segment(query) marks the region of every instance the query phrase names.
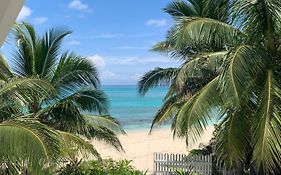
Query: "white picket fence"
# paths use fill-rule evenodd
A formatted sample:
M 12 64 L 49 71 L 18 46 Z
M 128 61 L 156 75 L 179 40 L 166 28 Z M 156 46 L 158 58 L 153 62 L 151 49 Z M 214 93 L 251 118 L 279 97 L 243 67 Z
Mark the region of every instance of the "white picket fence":
M 178 154 L 158 153 L 154 153 L 154 166 L 153 170 L 155 175 L 173 175 L 176 169 L 185 171 L 186 172 L 196 172 L 202 175 L 211 175 L 212 173 L 212 156 L 210 155 L 203 156 L 203 155 L 194 156 L 190 156 L 183 154 Z

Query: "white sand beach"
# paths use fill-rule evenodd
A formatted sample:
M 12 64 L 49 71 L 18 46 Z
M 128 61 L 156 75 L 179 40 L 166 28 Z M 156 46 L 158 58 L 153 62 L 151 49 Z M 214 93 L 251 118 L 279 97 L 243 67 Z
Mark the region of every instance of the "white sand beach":
M 154 152 L 171 153 L 188 153 L 188 150 L 195 149 L 193 148 L 198 148 L 200 143 L 208 143 L 211 138 L 214 127 L 209 125 L 206 130 L 206 131 L 202 138 L 196 143 L 192 144 L 186 149 L 185 140 L 173 139 L 172 133 L 170 129 L 159 129 L 152 132 L 152 134 L 149 134 L 149 130 L 143 130 L 131 131 L 127 132 L 127 135 L 120 135 L 119 137 L 122 143 L 125 153 L 119 152 L 115 150 L 112 147 L 93 141 L 93 143 L 103 158 L 112 158 L 116 160 L 126 159 L 129 160 L 133 160 L 132 165 L 141 170 L 148 170 L 150 173 L 153 169 L 153 156 Z

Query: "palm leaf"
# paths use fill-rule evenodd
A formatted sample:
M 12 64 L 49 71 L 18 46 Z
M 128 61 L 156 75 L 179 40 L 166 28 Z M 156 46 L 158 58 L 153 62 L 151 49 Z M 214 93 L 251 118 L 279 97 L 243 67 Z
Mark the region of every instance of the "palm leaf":
M 114 148 L 118 151 L 124 151 L 124 150 L 120 141 L 118 138 L 117 133 L 114 132 L 110 129 L 105 127 L 97 126 L 89 124 L 88 123 L 87 129 L 87 133 L 83 134 L 89 139 L 93 139 L 101 142 L 113 147 Z
M 153 70 L 148 72 L 144 75 L 141 78 L 141 79 L 138 84 L 138 91 L 140 95 L 145 95 L 149 89 L 159 86 L 169 85 L 174 78 L 177 73 L 178 69 L 176 68 L 164 68 L 166 69 L 160 68 L 158 67 Z
M 263 39 L 267 40 L 266 47 L 274 52 L 276 48 L 275 47 L 276 38 L 279 33 L 280 35 L 280 26 L 281 20 L 280 16 L 281 10 L 281 5 L 280 1 L 268 1 L 262 0 L 253 2 L 249 1 L 237 0 L 239 1 L 235 1 L 231 9 L 233 18 L 236 23 L 235 24 L 241 28 L 249 34 L 249 40 L 253 43 L 259 44 Z
M 197 1 L 192 0 L 191 3 L 191 4 L 186 1 L 175 1 L 168 4 L 164 9 L 165 12 L 174 17 L 185 16 L 199 16 L 199 13 L 201 13 L 197 11 L 201 9 L 198 8 L 198 3 L 195 2 Z
M 251 86 L 253 81 L 257 75 L 261 74 L 266 67 L 266 59 L 267 57 L 264 51 L 258 48 L 246 45 L 242 45 L 232 50 L 225 59 L 225 60 L 222 66 L 223 69 L 221 71 L 219 81 L 219 87 L 221 91 L 223 98 L 225 102 L 225 107 L 235 108 L 239 110 L 241 108 L 241 104 L 247 93 L 246 90 L 250 90 L 247 87 Z
M 175 1 L 168 4 L 164 10 L 165 12 L 169 14 L 173 17 L 206 17 L 226 22 L 228 21 L 229 9 L 230 1 L 228 0 L 192 0 L 186 1 L 180 0 L 182 1 Z
M 35 75 L 35 61 L 36 49 L 36 45 L 38 41 L 34 28 L 29 24 L 25 23 L 21 24 L 23 25 L 16 25 L 15 30 L 15 34 L 17 42 L 17 49 L 14 54 L 12 58 L 13 65 L 13 70 L 16 75 L 21 76 L 31 76 Z
M 93 112 L 97 112 L 101 114 L 105 114 L 108 113 L 108 103 L 109 103 L 107 98 L 103 91 L 99 90 L 95 88 L 85 88 L 75 92 L 75 93 L 65 99 L 59 100 L 61 101 L 66 100 L 70 100 L 74 102 L 80 110 L 85 111 Z
M 174 123 L 174 129 L 176 134 L 180 137 L 186 137 L 187 143 L 196 141 L 204 132 L 204 130 L 211 120 L 214 120 L 214 111 L 219 110 L 219 106 L 221 103 L 221 99 L 218 93 L 218 88 L 217 90 L 218 82 L 218 76 L 206 85 L 196 94 L 184 104 L 176 115 L 176 123 Z
M 188 47 L 195 48 L 198 50 L 204 50 L 209 49 L 216 50 L 227 47 L 233 46 L 240 42 L 246 35 L 237 29 L 230 25 L 213 19 L 201 17 L 182 17 L 178 19 L 177 18 L 175 27 L 172 29 L 167 38 L 167 42 L 173 44 L 175 48 L 179 50 L 183 50 Z
M 181 66 L 177 75 L 175 79 L 175 85 L 179 88 L 183 87 L 186 83 L 188 79 L 188 78 L 202 76 L 203 71 L 206 70 L 210 71 L 214 73 L 218 72 L 219 69 L 222 63 L 224 57 L 226 56 L 227 52 L 228 51 L 221 51 L 223 52 L 206 53 L 202 53 L 204 54 L 197 55 L 193 58 L 189 60 Z
M 56 132 L 50 129 L 36 120 L 24 118 L 18 119 L 8 120 L 0 123 L 0 138 L 2 146 L 1 145 L 0 153 L 1 157 L 9 160 L 15 162 L 23 162 L 34 174 L 38 174 L 44 166 L 54 164 L 60 153 L 59 142 L 57 138 Z M 0 161 L 4 161 L 1 158 Z
M 79 89 L 83 86 L 94 86 L 95 88 L 99 87 L 99 82 L 97 70 L 95 66 L 88 60 L 73 53 L 65 53 L 60 57 L 59 61 L 60 60 L 54 73 L 54 75 L 51 81 L 54 86 L 61 91 L 70 91 L 74 88 Z
M 86 126 L 86 122 L 83 116 L 74 102 L 70 100 L 63 100 L 61 101 L 55 102 L 48 106 L 37 112 L 36 115 L 40 120 L 42 122 L 48 125 L 57 130 L 68 132 L 76 134 L 82 134 L 84 133 L 84 129 Z
M 89 139 L 95 139 L 102 142 L 114 147 L 115 149 L 119 151 L 123 151 L 123 149 L 120 141 L 117 136 L 117 134 L 125 134 L 125 132 L 122 128 L 117 120 L 109 116 L 95 116 L 85 115 L 84 117 L 87 123 L 86 127 L 85 128 L 85 133 L 82 133 Z
M 62 146 L 62 151 L 63 157 L 67 157 L 74 158 L 78 155 L 82 155 L 85 159 L 86 158 L 90 157 L 90 154 L 101 160 L 101 156 L 93 146 L 93 145 L 84 139 L 74 134 L 73 134 L 66 132 L 59 131 L 59 134 L 61 138 Z
M 6 60 L 3 55 L 0 54 L 0 80 L 5 81 L 7 81 L 13 77 L 13 75 L 9 66 L 6 61 Z
M 165 100 L 165 101 L 161 107 L 157 112 L 152 122 L 150 131 L 151 133 L 153 129 L 156 125 L 160 125 L 163 123 L 178 116 L 176 114 L 178 113 L 184 103 L 184 101 L 183 100 L 179 100 L 177 96 L 175 95 Z
M 280 111 L 281 107 L 280 104 L 281 94 L 281 90 L 279 85 L 274 78 L 274 74 L 273 74 L 272 70 L 268 70 L 266 77 L 266 82 L 260 96 L 257 113 L 255 115 L 256 119 L 253 127 L 254 131 L 254 138 L 253 160 L 258 170 L 263 170 L 268 173 L 273 173 L 277 169 L 278 165 L 281 161 L 280 155 L 281 145 L 281 132 Z
M 53 28 L 48 32 L 45 33 L 43 38 L 41 39 L 40 40 L 40 44 L 38 44 L 37 49 L 36 70 L 37 74 L 38 74 L 42 77 L 50 79 L 52 75 L 54 69 L 57 64 L 58 57 L 62 42 L 65 37 L 66 36 L 70 34 L 71 32 L 66 30 L 56 29 Z
M 92 126 L 97 127 L 102 127 L 107 128 L 115 133 L 120 134 L 118 133 L 125 134 L 125 132 L 122 128 L 119 122 L 114 118 L 108 115 L 84 115 L 85 120 Z
M 215 152 L 216 152 L 217 159 L 220 165 L 224 165 L 225 168 L 230 168 L 236 167 L 242 164 L 246 161 L 246 156 L 251 146 L 249 138 L 250 138 L 249 128 L 250 126 L 250 119 L 251 115 L 245 111 L 229 111 L 223 115 L 223 120 L 219 123 L 217 131 Z
M 37 97 L 44 98 L 55 93 L 55 89 L 47 82 L 43 80 L 35 78 L 12 78 L 9 83 L 4 83 L 0 89 L 0 95 L 3 99 L 8 97 L 12 99 L 15 99 L 20 100 L 24 102 L 31 102 L 33 99 L 32 95 L 36 95 Z

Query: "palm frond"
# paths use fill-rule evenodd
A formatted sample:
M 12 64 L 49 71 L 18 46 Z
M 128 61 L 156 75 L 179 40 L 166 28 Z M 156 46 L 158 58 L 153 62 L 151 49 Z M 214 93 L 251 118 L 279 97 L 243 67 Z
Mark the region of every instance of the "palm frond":
M 35 62 L 36 48 L 35 48 L 38 41 L 38 39 L 34 29 L 31 25 L 27 23 L 23 23 L 23 24 L 16 25 L 15 30 L 15 34 L 17 42 L 17 49 L 16 49 L 12 58 L 13 68 L 13 72 L 18 76 L 32 76 L 36 74 L 35 69 Z
M 46 32 L 42 38 L 37 36 L 34 28 L 32 25 L 25 23 L 16 26 L 15 30 L 16 32 L 16 37 L 18 44 L 18 48 L 14 55 L 12 60 L 15 66 L 14 71 L 17 75 L 23 76 L 27 76 L 38 75 L 43 78 L 49 78 L 52 76 L 53 70 L 57 63 L 58 58 L 61 44 L 65 36 L 72 32 L 58 29 L 52 29 L 48 32 Z
M 176 122 L 174 126 L 175 133 L 180 137 L 186 137 L 187 143 L 196 141 L 204 132 L 204 130 L 211 120 L 215 120 L 213 115 L 215 110 L 220 110 L 221 100 L 217 89 L 218 83 L 218 77 L 216 77 L 206 85 L 196 94 L 191 98 L 182 106 L 177 114 L 176 118 Z
M 223 68 L 221 74 L 220 72 L 219 86 L 223 98 L 225 102 L 225 108 L 234 108 L 238 110 L 241 108 L 241 103 L 246 94 L 247 87 L 250 86 L 257 75 L 261 74 L 266 67 L 266 60 L 267 56 L 265 52 L 261 49 L 246 45 L 242 45 L 237 48 L 233 49 L 226 57 L 222 66 Z
M 192 0 L 186 1 L 180 0 L 182 1 L 175 1 L 168 4 L 164 10 L 167 13 L 176 18 L 177 17 L 207 17 L 213 19 L 219 20 L 225 22 L 229 21 L 228 20 L 229 10 L 230 1 L 228 0 Z
M 11 99 L 1 100 L 0 101 L 0 123 L 6 120 L 18 117 L 23 115 L 22 108 L 22 103 L 21 105 L 20 101 L 16 101 L 15 99 L 9 98 Z
M 7 82 L 10 79 L 14 77 L 9 66 L 6 61 L 6 60 L 2 54 L 0 54 L 0 80 Z
M 189 47 L 183 48 L 176 48 L 175 43 L 172 43 L 172 41 L 168 39 L 166 40 L 168 41 L 163 41 L 156 44 L 155 44 L 151 50 L 151 51 L 156 52 L 167 54 L 173 58 L 181 61 L 185 61 L 196 54 L 196 52 L 193 48 Z M 169 38 L 169 33 L 168 36 Z
M 200 14 L 199 10 L 201 10 L 198 7 L 198 3 L 195 2 L 197 1 L 192 0 L 191 3 L 191 4 L 186 1 L 175 1 L 168 4 L 164 9 L 165 12 L 174 17 L 185 16 L 199 16 Z
M 275 43 L 278 35 L 280 31 L 280 26 L 281 20 L 280 16 L 281 12 L 281 5 L 280 1 L 267 1 L 263 0 L 255 1 L 247 1 L 239 0 L 234 2 L 232 9 L 232 15 L 237 25 L 238 25 L 249 34 L 249 40 L 259 45 L 261 41 L 265 39 L 267 43 L 264 43 L 266 47 L 267 47 L 272 51 L 276 50 Z
M 257 170 L 262 170 L 270 174 L 275 172 L 281 161 L 280 155 L 281 145 L 281 133 L 280 110 L 281 108 L 280 104 L 281 94 L 281 90 L 280 85 L 275 81 L 273 71 L 268 69 L 266 77 L 266 81 L 260 96 L 257 113 L 255 115 L 255 123 L 253 127 L 254 131 L 253 141 L 254 146 L 253 151 L 253 161 L 257 168 Z
M 89 139 L 94 139 L 96 140 L 104 143 L 115 148 L 118 151 L 124 151 L 124 150 L 116 132 L 113 131 L 109 128 L 99 126 L 88 123 L 87 127 L 87 131 L 84 135 Z
M 237 45 L 237 43 L 241 43 L 242 39 L 247 35 L 230 25 L 213 19 L 201 17 L 181 17 L 176 20 L 176 24 L 169 33 L 167 38 L 167 42 L 173 44 L 175 48 L 179 50 L 183 50 L 188 47 L 195 48 L 198 50 L 204 51 L 221 50 L 221 48 L 225 48 Z
M 175 95 L 171 97 L 167 99 L 166 99 L 161 107 L 157 112 L 152 122 L 150 132 L 152 132 L 153 128 L 157 125 L 161 125 L 161 124 L 174 118 L 174 117 L 178 117 L 176 115 L 179 111 L 184 103 L 184 100 L 181 100 Z
M 173 46 L 165 41 L 161 41 L 163 42 L 159 42 L 152 47 L 151 51 L 163 53 L 168 53 L 174 50 Z
M 43 38 L 41 40 L 41 37 L 38 45 L 36 49 L 37 54 L 37 58 L 35 63 L 36 67 L 36 72 L 41 76 L 39 77 L 50 79 L 57 63 L 60 49 L 62 46 L 62 42 L 65 37 L 71 33 L 71 31 L 53 28 L 49 31 L 45 33 Z
M 60 60 L 54 73 L 54 75 L 51 81 L 54 86 L 61 91 L 70 91 L 74 88 L 81 88 L 81 86 L 94 86 L 95 88 L 99 87 L 99 82 L 97 70 L 95 66 L 87 59 L 79 56 L 73 53 L 64 53 L 60 58 Z
M 204 71 L 209 71 L 213 73 L 218 73 L 219 69 L 220 68 L 224 58 L 228 52 L 229 51 L 221 51 L 223 52 L 218 52 L 204 53 L 197 55 L 189 60 L 181 66 L 175 79 L 175 83 L 176 87 L 180 88 L 184 86 L 187 82 L 188 78 L 195 77 L 204 77 L 206 80 L 207 76 L 205 74 L 204 76 Z
M 108 115 L 83 115 L 88 124 L 89 124 L 94 127 L 102 127 L 107 128 L 117 134 L 125 134 L 125 132 L 122 128 L 120 123 L 114 118 Z
M 121 127 L 118 121 L 113 118 L 109 116 L 100 116 L 82 115 L 76 105 L 70 101 L 66 101 L 63 103 L 58 103 L 48 107 L 42 111 L 38 114 L 41 121 L 60 131 L 67 132 L 87 137 L 89 139 L 96 139 L 114 147 L 119 151 L 123 149 L 119 140 L 116 134 L 124 134 L 124 130 Z
M 223 115 L 223 120 L 219 124 L 217 128 L 216 143 L 215 151 L 219 165 L 224 165 L 225 168 L 233 169 L 246 162 L 247 154 L 250 149 L 251 144 L 250 143 L 250 133 L 249 131 L 251 114 L 244 111 L 229 111 Z
M 32 95 L 35 95 L 40 98 L 46 98 L 46 97 L 55 93 L 55 89 L 47 82 L 43 80 L 36 78 L 14 78 L 10 80 L 10 82 L 3 84 L 1 88 L 0 89 L 0 96 L 3 98 L 7 98 L 16 99 L 25 102 L 31 102 L 33 99 Z
M 140 81 L 138 83 L 138 91 L 140 95 L 145 95 L 149 89 L 159 86 L 169 85 L 176 75 L 178 70 L 177 68 L 160 68 L 158 67 L 153 70 L 148 72 L 144 75 L 142 76 Z
M 68 132 L 76 134 L 82 134 L 84 133 L 84 129 L 86 126 L 86 122 L 83 116 L 74 102 L 70 100 L 63 100 L 61 101 L 55 102 L 48 106 L 37 112 L 36 115 L 40 120 L 41 122 L 46 124 L 57 130 Z
M 66 132 L 58 131 L 61 138 L 62 148 L 61 148 L 63 156 L 64 157 L 68 157 L 73 158 L 77 156 L 77 155 L 81 155 L 85 158 L 87 158 L 91 156 L 92 155 L 101 160 L 101 157 L 97 150 L 93 147 L 93 145 L 86 140 L 82 138 L 77 135 L 70 133 Z
M 1 145 L 0 154 L 3 159 L 0 159 L 0 161 L 7 159 L 11 161 L 24 163 L 34 174 L 38 174 L 44 166 L 54 164 L 60 153 L 59 143 L 56 132 L 50 129 L 36 120 L 32 119 L 22 118 L 18 118 L 20 119 L 7 120 L 1 123 L 0 124 L 0 135 Z
M 70 96 L 65 99 L 59 100 L 61 101 L 66 100 L 70 100 L 74 102 L 80 110 L 84 111 L 93 112 L 97 112 L 100 114 L 106 114 L 108 113 L 109 103 L 107 97 L 104 93 L 104 92 L 95 88 L 85 88 L 75 92 L 74 94 Z

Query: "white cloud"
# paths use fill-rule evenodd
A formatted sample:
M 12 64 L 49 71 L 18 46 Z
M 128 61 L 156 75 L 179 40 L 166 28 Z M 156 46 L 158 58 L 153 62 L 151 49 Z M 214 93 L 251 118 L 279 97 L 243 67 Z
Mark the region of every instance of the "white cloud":
M 17 21 L 23 21 L 24 20 L 31 15 L 32 11 L 29 7 L 25 6 L 24 5 L 20 12 L 17 18 Z
M 119 46 L 121 47 L 116 47 L 116 49 L 125 50 L 148 50 L 149 48 L 150 47 L 145 47 L 131 46 Z
M 151 19 L 147 21 L 146 24 L 146 25 L 151 26 L 159 27 L 162 26 L 166 26 L 167 24 L 167 20 L 165 19 Z
M 106 65 L 105 61 L 103 57 L 98 55 L 93 55 L 95 56 L 89 56 L 88 59 L 89 60 L 93 63 L 99 68 L 101 68 L 101 69 L 105 67 Z
M 101 74 L 101 79 L 104 80 L 118 80 L 122 79 L 122 76 L 119 74 L 109 71 L 102 71 Z
M 89 9 L 89 5 L 85 3 L 81 2 L 83 1 L 77 0 L 73 0 L 68 4 L 68 8 L 81 11 L 87 11 L 91 10 Z
M 175 63 L 170 58 L 166 57 L 129 57 L 125 58 L 114 58 L 114 60 L 109 61 L 113 64 L 124 65 L 138 65 L 142 64 L 159 63 Z
M 145 72 L 157 66 L 164 67 L 172 67 L 177 66 L 181 63 L 170 59 L 169 57 L 161 56 L 146 55 L 140 56 L 108 56 L 100 55 L 96 54 L 88 57 L 87 59 L 91 61 L 91 62 L 95 64 L 99 71 L 102 84 L 108 84 L 106 85 L 117 84 L 135 84 Z
M 112 34 L 108 33 L 110 34 L 103 34 L 96 36 L 92 37 L 94 38 L 109 39 L 114 38 L 118 38 L 126 36 L 122 34 Z
M 37 24 L 42 24 L 48 21 L 48 18 L 46 17 L 36 17 L 38 18 L 34 18 L 34 23 Z
M 138 80 L 144 75 L 140 73 L 135 73 L 134 75 L 130 77 L 132 80 Z
M 68 42 L 67 41 L 67 45 L 80 45 L 80 41 L 76 40 L 72 40 Z
M 132 65 L 151 64 L 164 63 L 171 64 L 175 64 L 176 62 L 168 57 L 158 57 L 160 56 L 152 57 L 154 56 L 145 57 L 147 56 L 141 57 L 142 56 L 138 57 L 139 56 L 133 57 L 105 57 L 98 55 L 92 55 L 94 56 L 89 56 L 88 59 L 98 67 L 103 69 L 104 68 L 107 66 L 120 65 Z
M 114 33 L 102 33 L 104 34 L 93 35 L 85 37 L 86 36 L 80 36 L 77 38 L 82 39 L 107 39 L 124 38 L 146 38 L 156 35 L 155 33 L 142 33 L 130 34 Z M 153 44 L 155 44 L 154 42 Z

